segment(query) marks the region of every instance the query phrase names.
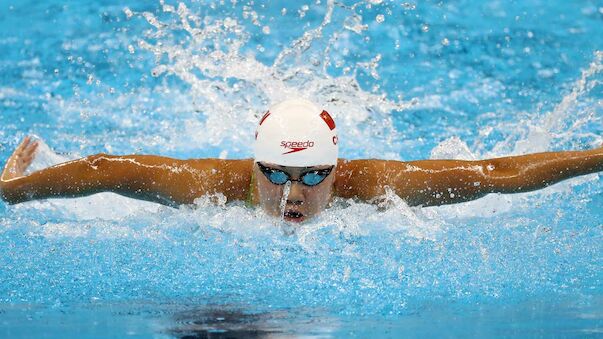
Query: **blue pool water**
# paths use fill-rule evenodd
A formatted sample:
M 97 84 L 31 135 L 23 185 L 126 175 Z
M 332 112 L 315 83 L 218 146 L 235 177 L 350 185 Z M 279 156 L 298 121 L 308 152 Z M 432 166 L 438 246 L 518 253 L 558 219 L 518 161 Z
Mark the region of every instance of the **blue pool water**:
M 343 1 L 317 0 L 305 2 L 192 1 L 181 4 L 173 1 L 1 1 L 0 11 L 0 158 L 6 159 L 23 136 L 33 133 L 44 141 L 33 169 L 93 153 L 166 155 L 181 158 L 206 157 L 249 158 L 255 124 L 268 105 L 290 95 L 304 95 L 324 105 L 338 120 L 342 157 L 398 159 L 449 158 L 471 159 L 552 150 L 592 148 L 603 143 L 603 5 L 600 1 Z M 202 197 L 195 208 L 173 209 L 106 193 L 80 199 L 33 202 L 12 206 L 0 203 L 0 336 L 141 336 L 313 336 L 320 337 L 479 336 L 530 336 L 589 337 L 603 334 L 603 184 L 596 174 L 563 182 L 538 192 L 516 195 L 491 195 L 474 202 L 442 207 L 409 208 L 399 198 L 389 195 L 387 207 L 341 200 L 316 219 L 295 230 L 240 204 L 215 204 Z

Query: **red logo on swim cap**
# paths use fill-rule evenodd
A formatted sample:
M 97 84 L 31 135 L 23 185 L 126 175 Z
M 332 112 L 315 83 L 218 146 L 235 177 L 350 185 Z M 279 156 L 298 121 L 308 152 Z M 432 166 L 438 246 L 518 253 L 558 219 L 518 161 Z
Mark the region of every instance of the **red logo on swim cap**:
M 307 141 L 281 141 L 281 142 L 280 146 L 284 148 L 289 149 L 289 151 L 282 153 L 283 155 L 298 152 L 314 146 L 314 142 L 309 140 Z
M 263 116 L 260 121 L 259 123 L 260 127 L 262 124 L 270 114 L 270 113 L 268 110 Z M 255 137 L 256 141 L 258 136 L 258 131 L 256 130 Z
M 323 110 L 320 116 L 326 123 L 327 125 L 330 129 L 331 130 L 335 129 L 335 122 L 327 111 Z
M 270 114 L 270 113 L 268 110 L 263 116 L 260 121 L 259 124 L 260 126 Z

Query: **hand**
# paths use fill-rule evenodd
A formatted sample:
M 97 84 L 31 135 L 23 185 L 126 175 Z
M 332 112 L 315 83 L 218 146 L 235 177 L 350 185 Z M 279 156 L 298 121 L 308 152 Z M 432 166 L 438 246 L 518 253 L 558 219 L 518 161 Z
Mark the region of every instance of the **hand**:
M 27 136 L 23 140 L 8 159 L 1 176 L 1 180 L 8 180 L 21 177 L 32 162 L 35 156 L 35 152 L 39 143 L 39 142 L 31 139 L 31 137 Z

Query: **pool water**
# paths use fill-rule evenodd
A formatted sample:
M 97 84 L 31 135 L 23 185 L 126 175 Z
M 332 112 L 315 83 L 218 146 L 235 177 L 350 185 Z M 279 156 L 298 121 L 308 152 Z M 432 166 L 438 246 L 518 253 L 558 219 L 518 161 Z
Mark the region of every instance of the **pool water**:
M 305 2 L 235 1 L 102 1 L 90 2 L 54 1 L 0 1 L 0 157 L 5 160 L 23 137 L 32 133 L 43 141 L 32 170 L 90 154 L 158 154 L 180 158 L 251 158 L 254 127 L 268 105 L 290 96 L 305 96 L 323 105 L 337 119 L 341 157 L 407 160 L 435 158 L 474 159 L 542 151 L 591 148 L 603 144 L 603 4 L 599 1 L 346 1 L 318 0 Z M 392 194 L 379 206 L 340 200 L 317 218 L 295 228 L 242 205 L 204 197 L 193 206 L 175 209 L 105 193 L 78 199 L 57 199 L 10 206 L 0 202 L 0 335 L 4 337 L 110 336 L 203 337 L 272 337 L 527 336 L 594 337 L 603 334 L 603 185 L 598 174 L 572 179 L 537 192 L 513 195 L 492 195 L 466 204 L 414 209 Z

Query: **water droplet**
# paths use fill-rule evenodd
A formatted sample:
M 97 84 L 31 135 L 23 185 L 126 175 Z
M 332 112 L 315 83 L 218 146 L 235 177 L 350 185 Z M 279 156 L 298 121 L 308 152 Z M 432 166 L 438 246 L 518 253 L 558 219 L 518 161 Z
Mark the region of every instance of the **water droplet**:
M 443 38 L 441 41 L 441 44 L 445 46 L 447 46 L 451 43 L 450 42 L 447 38 Z
M 225 28 L 230 28 L 236 25 L 237 24 L 236 20 L 233 19 L 229 17 L 227 17 L 223 20 L 223 24 Z
M 127 19 L 129 19 L 133 16 L 133 12 L 127 7 L 126 6 L 123 10 L 125 14 Z
M 309 9 L 309 6 L 307 5 L 303 5 L 300 10 L 298 10 L 299 17 L 301 18 L 305 17 L 306 13 Z
M 428 24 L 424 24 L 421 26 L 421 30 L 424 32 L 428 32 L 430 28 Z
M 368 26 L 362 24 L 362 17 L 358 15 L 355 15 L 348 17 L 344 20 L 343 24 L 344 28 L 352 31 L 358 34 L 361 34 L 363 30 L 367 30 Z
M 416 5 L 411 3 L 406 2 L 402 4 L 402 7 L 408 10 L 412 10 L 416 9 Z

